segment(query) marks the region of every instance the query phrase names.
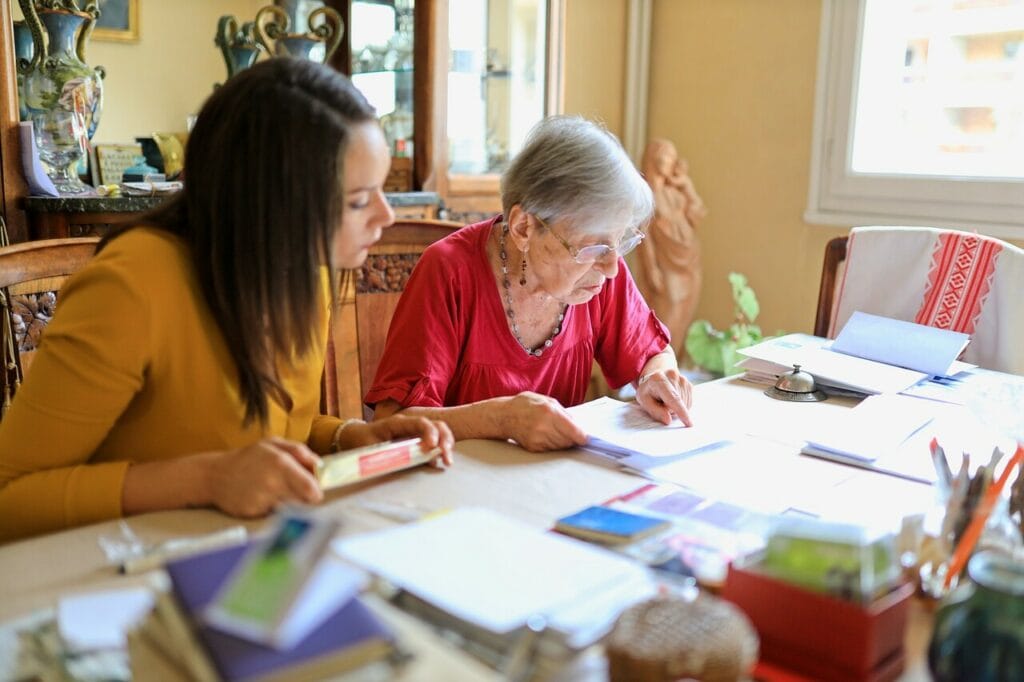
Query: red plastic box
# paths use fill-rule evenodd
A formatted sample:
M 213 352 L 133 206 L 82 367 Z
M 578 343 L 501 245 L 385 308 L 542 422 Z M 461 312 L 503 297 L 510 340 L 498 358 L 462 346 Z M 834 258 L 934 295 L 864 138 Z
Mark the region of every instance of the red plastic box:
M 808 591 L 742 567 L 730 566 L 721 596 L 736 604 L 748 615 L 760 635 L 762 660 L 823 682 L 882 682 L 896 679 L 902 671 L 904 663 L 903 648 L 909 601 L 914 591 L 912 584 L 904 584 L 868 605 L 859 604 Z

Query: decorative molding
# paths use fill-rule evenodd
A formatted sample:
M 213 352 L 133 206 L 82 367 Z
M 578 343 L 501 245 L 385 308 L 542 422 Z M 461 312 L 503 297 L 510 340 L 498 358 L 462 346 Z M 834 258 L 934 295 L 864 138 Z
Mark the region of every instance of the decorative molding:
M 625 87 L 623 92 L 624 96 L 623 146 L 635 163 L 639 164 L 646 143 L 647 133 L 651 40 L 652 0 L 630 0 L 627 32 Z
M 356 278 L 356 294 L 391 293 L 399 293 L 403 291 L 414 266 L 421 255 L 417 253 L 409 253 L 399 254 L 388 254 L 371 255 L 357 273 Z
M 12 323 L 12 328 L 18 352 L 22 353 L 35 350 L 39 344 L 42 333 L 52 318 L 57 302 L 57 291 L 52 291 L 15 295 L 11 295 Z

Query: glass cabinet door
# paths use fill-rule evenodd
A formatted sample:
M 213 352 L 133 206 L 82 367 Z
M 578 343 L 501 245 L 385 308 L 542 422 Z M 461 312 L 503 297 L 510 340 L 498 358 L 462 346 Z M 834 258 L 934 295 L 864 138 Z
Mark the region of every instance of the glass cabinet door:
M 548 9 L 546 0 L 449 0 L 448 25 L 447 131 L 448 143 L 448 172 L 451 176 L 497 174 L 503 171 L 510 157 L 519 150 L 529 129 L 548 112 L 546 96 Z
M 389 0 L 382 2 L 355 0 L 350 5 L 349 37 L 352 81 L 376 109 L 394 158 L 407 158 L 413 155 L 413 126 L 414 20 L 415 0 Z

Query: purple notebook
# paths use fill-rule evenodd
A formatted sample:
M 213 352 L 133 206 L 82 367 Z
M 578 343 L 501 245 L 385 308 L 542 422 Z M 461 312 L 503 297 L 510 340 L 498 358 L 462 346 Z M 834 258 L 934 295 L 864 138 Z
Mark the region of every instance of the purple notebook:
M 186 558 L 169 563 L 166 568 L 171 578 L 173 591 L 179 602 L 192 617 L 193 626 L 210 659 L 223 679 L 232 681 L 284 674 L 312 664 L 339 672 L 380 658 L 390 650 L 394 635 L 358 598 L 350 600 L 307 637 L 291 650 L 281 651 L 230 635 L 206 626 L 194 618 L 214 597 L 221 583 L 249 546 L 245 544 Z

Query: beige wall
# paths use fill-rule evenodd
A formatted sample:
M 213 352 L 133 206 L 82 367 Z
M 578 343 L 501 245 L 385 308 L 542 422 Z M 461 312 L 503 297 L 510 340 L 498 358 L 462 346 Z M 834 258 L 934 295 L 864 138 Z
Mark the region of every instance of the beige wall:
M 669 137 L 690 164 L 692 176 L 711 212 L 698 228 L 703 247 L 704 289 L 698 313 L 720 327 L 731 323 L 732 303 L 726 274 L 736 270 L 748 276 L 762 304 L 761 326 L 766 331 L 812 331 L 822 257 L 828 239 L 846 233 L 846 228 L 814 226 L 803 221 L 808 189 L 820 8 L 819 0 L 653 0 L 648 137 Z M 565 112 L 601 119 L 617 134 L 622 135 L 628 0 L 567 0 L 565 87 Z
M 565 113 L 580 114 L 588 118 L 602 121 L 615 134 L 621 136 L 623 131 L 623 109 L 626 45 L 626 29 L 628 0 L 567 0 L 566 4 L 564 92 L 565 90 Z
M 87 62 L 91 65 L 102 65 L 106 68 L 104 111 L 93 141 L 101 143 L 132 142 L 136 136 L 160 132 L 185 131 L 187 115 L 197 111 L 216 83 L 225 80 L 226 68 L 220 53 L 213 43 L 218 17 L 227 14 L 235 15 L 240 20 L 250 20 L 265 2 L 258 0 L 140 0 L 140 40 L 136 43 L 105 42 L 93 38 L 87 49 Z
M 89 50 L 89 63 L 106 66 L 105 111 L 94 142 L 130 142 L 138 135 L 185 130 L 185 117 L 197 111 L 216 83 L 226 79 L 226 68 L 219 50 L 213 43 L 218 18 L 228 13 L 242 20 L 251 20 L 263 2 L 251 0 L 140 0 L 140 42 L 132 44 L 93 41 Z
M 808 191 L 820 8 L 818 0 L 654 0 L 648 136 L 670 138 L 690 164 L 691 174 L 711 213 L 698 227 L 703 246 L 704 290 L 698 313 L 720 327 L 731 323 L 732 303 L 726 274 L 734 270 L 746 274 L 759 297 L 762 310 L 761 324 L 763 331 L 812 331 L 822 256 L 826 242 L 847 229 L 809 225 L 802 219 Z

